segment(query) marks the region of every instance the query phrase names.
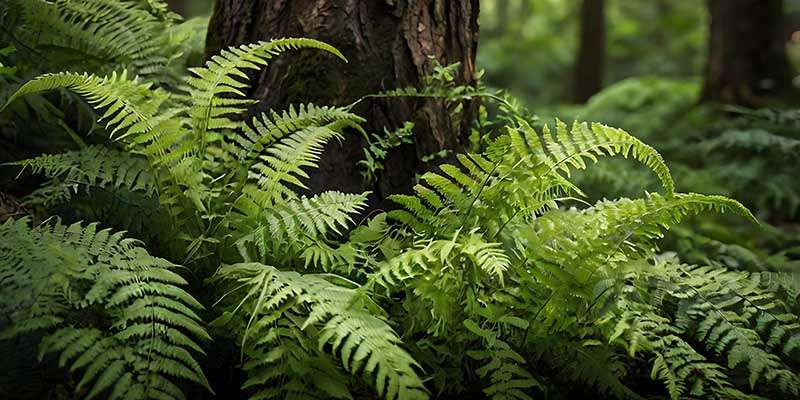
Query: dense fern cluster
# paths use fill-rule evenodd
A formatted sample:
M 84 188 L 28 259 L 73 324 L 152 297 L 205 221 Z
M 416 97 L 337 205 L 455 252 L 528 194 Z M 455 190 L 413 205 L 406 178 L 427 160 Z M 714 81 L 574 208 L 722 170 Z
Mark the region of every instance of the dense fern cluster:
M 84 398 L 94 398 L 107 391 L 109 399 L 140 398 L 184 398 L 176 380 L 184 379 L 210 388 L 196 357 L 204 353 L 199 342 L 210 339 L 197 312 L 203 307 L 181 287 L 187 282 L 174 271 L 176 266 L 168 261 L 151 256 L 133 240 L 106 229 L 98 230 L 97 224 L 66 226 L 57 221 L 31 229 L 26 219 L 9 220 L 0 227 L 0 248 L 3 290 L 2 311 L 14 320 L 14 325 L 3 332 L 2 337 L 7 339 L 37 331 L 47 332 L 40 342 L 38 356 L 40 360 L 49 353 L 56 353 L 59 365 L 81 374 L 75 390 L 85 389 Z
M 55 64 L 54 68 L 115 70 L 121 66 L 133 70 L 139 75 L 162 75 L 170 57 L 171 43 L 164 30 L 180 19 L 177 14 L 167 11 L 165 4 L 159 1 L 152 2 L 129 0 L 124 1 L 80 0 L 34 1 L 10 0 L 2 6 L 6 27 L 14 32 L 15 45 L 43 57 L 42 51 L 47 52 L 46 62 Z
M 439 68 L 430 88 L 397 89 L 378 96 L 438 96 L 455 99 L 479 95 L 501 102 L 500 115 L 490 123 L 476 125 L 476 148 L 421 176 L 411 194 L 391 196 L 398 208 L 365 216 L 367 193 L 305 193 L 305 181 L 319 162 L 325 144 L 352 134 L 366 134 L 352 108 L 303 104 L 247 117 L 249 70 L 260 69 L 285 50 L 313 49 L 344 58 L 337 50 L 319 41 L 287 38 L 228 48 L 175 85 L 153 76 L 146 39 L 135 41 L 140 48 L 90 48 L 113 56 L 114 73 L 95 74 L 84 71 L 49 73 L 25 82 L 9 100 L 7 111 L 24 99 L 64 87 L 76 93 L 98 113 L 93 145 L 85 143 L 86 132 L 73 132 L 78 149 L 16 161 L 10 165 L 47 177 L 48 181 L 25 201 L 40 215 L 64 214 L 62 218 L 100 222 L 63 224 L 57 217 L 35 225 L 26 218 L 8 220 L 0 226 L 0 308 L 10 322 L 1 335 L 5 339 L 37 334 L 40 358 L 67 368 L 78 380 L 69 386 L 79 398 L 180 399 L 214 393 L 203 351 L 236 342 L 243 393 L 254 399 L 356 398 L 371 392 L 384 399 L 461 398 L 480 395 L 494 399 L 598 397 L 619 398 L 790 398 L 799 396 L 798 284 L 788 275 L 734 271 L 716 265 L 685 265 L 678 258 L 656 253 L 664 232 L 689 216 L 708 211 L 730 212 L 750 220 L 756 219 L 740 203 L 722 196 L 680 192 L 659 152 L 622 130 L 601 124 L 555 122 L 538 127 L 511 102 L 481 89 L 447 87 L 447 67 Z M 571 175 L 613 155 L 640 162 L 659 181 L 659 192 L 589 204 Z M 173 19 L 160 2 L 57 2 L 36 5 L 60 10 L 54 18 L 94 32 L 117 29 L 129 11 L 148 12 L 143 21 Z M 409 137 L 408 132 L 395 132 L 366 150 L 368 175 L 378 173 L 384 152 Z M 147 23 L 125 34 L 148 36 Z M 96 205 L 99 194 L 115 200 L 107 206 Z

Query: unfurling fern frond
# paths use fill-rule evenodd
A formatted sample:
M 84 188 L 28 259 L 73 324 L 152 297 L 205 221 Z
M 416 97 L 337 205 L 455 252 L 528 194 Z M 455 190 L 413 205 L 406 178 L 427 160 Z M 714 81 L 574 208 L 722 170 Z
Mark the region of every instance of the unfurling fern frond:
M 83 371 L 76 390 L 86 390 L 85 399 L 94 398 L 103 393 L 114 399 L 184 399 L 177 381 L 184 380 L 210 387 L 196 359 L 196 354 L 203 354 L 198 339 L 210 339 L 201 325 L 197 311 L 203 307 L 181 287 L 187 282 L 174 272 L 175 265 L 150 255 L 135 242 L 107 229 L 98 230 L 96 224 L 63 226 L 58 221 L 31 230 L 26 220 L 9 220 L 0 227 L 0 289 L 3 293 L 0 308 L 12 316 L 12 324 L 2 335 L 3 339 L 34 332 L 45 333 L 39 348 L 39 359 L 48 353 L 57 353 L 60 366 L 68 366 L 71 372 Z
M 356 290 L 334 285 L 319 276 L 280 271 L 273 267 L 256 263 L 223 266 L 215 276 L 232 288 L 225 296 L 233 298 L 239 293 L 240 300 L 231 300 L 237 305 L 232 314 L 223 315 L 223 321 L 238 317 L 241 330 L 243 351 L 247 358 L 245 367 L 250 377 L 247 385 L 256 389 L 256 398 L 283 398 L 300 389 L 310 395 L 332 398 L 350 397 L 345 381 L 334 371 L 325 359 L 332 356 L 340 362 L 344 371 L 363 375 L 364 379 L 374 384 L 379 395 L 387 399 L 422 399 L 429 398 L 416 371 L 417 364 L 401 346 L 401 340 L 379 315 L 377 307 Z M 278 338 L 306 342 L 312 338 L 317 341 L 317 348 L 306 348 L 299 354 L 288 354 L 284 346 L 274 347 L 275 343 L 280 343 Z M 303 368 L 293 369 L 298 362 L 302 362 Z M 314 365 L 307 365 L 315 360 L 324 360 Z

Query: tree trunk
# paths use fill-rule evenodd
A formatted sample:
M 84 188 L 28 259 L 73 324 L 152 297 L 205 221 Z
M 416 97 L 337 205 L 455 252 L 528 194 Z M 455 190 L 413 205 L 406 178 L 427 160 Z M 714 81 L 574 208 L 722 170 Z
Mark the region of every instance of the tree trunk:
M 495 22 L 494 31 L 495 35 L 500 35 L 507 31 L 506 26 L 510 25 L 509 19 L 511 12 L 511 7 L 510 0 L 497 0 L 495 1 L 497 9 L 496 16 L 497 18 Z
M 184 17 L 188 16 L 188 0 L 166 0 L 170 10 L 179 14 Z
M 791 91 L 791 71 L 786 55 L 783 23 L 783 0 L 708 0 L 708 6 L 711 18 L 709 44 L 709 53 L 705 76 L 705 83 L 701 98 L 705 101 L 722 102 L 750 106 L 757 106 L 762 103 L 762 98 L 784 94 Z
M 574 90 L 574 101 L 581 103 L 585 102 L 592 96 L 602 89 L 605 59 L 605 25 L 604 0 L 584 0 L 581 7 L 579 45 L 575 65 Z
M 321 105 L 346 105 L 366 95 L 400 87 L 419 86 L 422 77 L 434 71 L 431 56 L 443 65 L 462 63 L 455 79 L 460 84 L 472 84 L 477 43 L 478 0 L 216 0 L 206 42 L 207 56 L 215 54 L 223 47 L 282 37 L 307 37 L 322 40 L 338 48 L 350 60 L 347 64 L 321 53 L 310 51 L 283 55 L 256 76 L 251 95 L 260 101 L 259 109 L 282 109 L 290 104 L 310 102 Z M 389 194 L 409 191 L 415 174 L 424 167 L 422 157 L 444 150 L 457 150 L 461 148 L 477 106 L 477 100 L 466 103 L 463 121 L 452 121 L 442 100 L 402 98 L 371 100 L 363 103 L 356 111 L 367 119 L 367 132 L 378 133 L 398 128 L 408 119 L 415 123 L 414 144 L 398 148 L 391 152 L 385 163 L 385 171 L 375 187 L 366 187 L 355 164 L 363 157 L 364 140 L 355 134 L 341 144 L 332 144 L 326 148 L 319 170 L 313 172 L 309 183 L 312 193 L 332 189 L 353 192 L 372 189 L 380 199 Z

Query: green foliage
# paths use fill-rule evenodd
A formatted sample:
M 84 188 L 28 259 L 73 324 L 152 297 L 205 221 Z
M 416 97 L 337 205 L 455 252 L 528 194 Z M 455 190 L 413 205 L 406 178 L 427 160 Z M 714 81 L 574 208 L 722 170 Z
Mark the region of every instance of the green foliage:
M 618 298 L 622 315 L 616 322 L 610 340 L 623 342 L 632 354 L 643 349 L 655 351 L 656 355 L 652 374 L 667 383 L 671 398 L 680 398 L 689 392 L 694 396 L 712 396 L 716 398 L 752 398 L 732 386 L 732 374 L 740 372 L 745 379 L 740 386 L 776 396 L 797 397 L 798 377 L 791 366 L 797 360 L 794 345 L 798 315 L 791 311 L 794 298 L 791 288 L 796 286 L 793 278 L 769 273 L 754 273 L 727 271 L 714 267 L 701 267 L 682 264 L 673 258 L 656 259 L 654 266 L 637 274 L 631 282 L 634 287 L 652 287 L 644 301 Z M 784 287 L 790 290 L 774 289 Z
M 115 133 L 129 129 L 137 131 L 141 128 L 137 125 L 148 124 L 147 120 L 151 118 L 166 99 L 167 95 L 161 90 L 151 90 L 152 83 L 140 83 L 137 78 L 128 80 L 127 70 L 123 70 L 118 76 L 116 72 L 109 76 L 102 77 L 86 74 L 67 73 L 47 74 L 25 83 L 8 101 L 10 103 L 20 97 L 33 93 L 60 88 L 68 88 L 85 97 L 94 108 L 104 110 L 99 120 L 106 122 L 106 128 L 111 128 L 110 133 L 112 137 Z
M 696 83 L 652 77 L 636 77 L 623 80 L 608 87 L 591 98 L 580 112 L 580 117 L 605 123 L 637 133 L 638 137 L 648 140 L 659 140 L 658 135 L 663 134 L 671 127 L 675 120 L 691 108 L 699 91 Z
M 406 122 L 403 127 L 393 131 L 385 130 L 383 135 L 373 134 L 369 144 L 364 150 L 365 159 L 360 161 L 358 165 L 362 167 L 362 177 L 368 182 L 376 180 L 376 174 L 383 170 L 383 162 L 391 149 L 406 144 L 412 143 L 413 129 L 415 125 L 411 122 Z
M 330 353 L 339 359 L 345 371 L 355 374 L 363 374 L 366 380 L 374 382 L 378 394 L 387 399 L 412 399 L 427 398 L 426 390 L 416 372 L 417 362 L 399 346 L 400 340 L 371 301 L 355 290 L 332 284 L 319 275 L 301 275 L 295 272 L 283 272 L 273 267 L 261 264 L 236 264 L 220 268 L 216 276 L 233 288 L 226 296 L 239 291 L 245 293 L 233 312 L 242 311 L 248 315 L 239 322 L 238 329 L 243 332 L 242 347 L 248 360 L 244 365 L 250 376 L 244 387 L 258 387 L 254 398 L 283 398 L 295 396 L 335 398 L 350 398 L 346 378 L 321 354 Z
M 730 267 L 754 270 L 785 270 L 797 263 L 798 258 L 793 248 L 797 246 L 798 238 L 794 225 L 800 203 L 800 189 L 792 175 L 798 164 L 797 151 L 797 111 L 792 109 L 769 109 L 753 110 L 731 107 L 717 108 L 695 104 L 696 91 L 691 84 L 662 79 L 638 78 L 624 81 L 607 89 L 594 97 L 578 114 L 634 130 L 638 135 L 659 150 L 670 163 L 678 181 L 688 190 L 712 193 L 737 198 L 755 212 L 767 229 L 730 224 L 730 220 L 719 218 L 703 218 L 688 228 L 676 232 L 668 245 L 688 260 L 702 263 L 714 258 Z M 600 164 L 590 173 L 577 176 L 576 183 L 586 190 L 590 198 L 633 196 L 647 190 L 657 190 L 658 182 L 643 172 L 630 169 L 623 163 L 612 160 Z
M 134 191 L 141 191 L 147 194 L 153 194 L 156 188 L 154 179 L 150 174 L 146 160 L 127 153 L 100 146 L 92 146 L 80 150 L 52 155 L 45 155 L 9 164 L 21 166 L 20 174 L 27 168 L 31 169 L 33 173 L 42 174 L 50 178 L 57 178 L 78 185 L 110 187 L 117 189 L 125 188 Z
M 344 129 L 358 126 L 364 120 L 341 108 L 302 106 L 282 114 L 264 114 L 243 122 L 239 117 L 252 102 L 242 98 L 243 70 L 260 67 L 282 51 L 308 47 L 319 48 L 341 56 L 335 49 L 316 41 L 304 39 L 282 39 L 224 51 L 188 78 L 187 93 L 171 92 L 123 72 L 104 77 L 74 73 L 47 74 L 25 83 L 9 100 L 9 106 L 22 97 L 62 87 L 74 90 L 98 110 L 112 143 L 54 155 L 48 155 L 13 163 L 53 179 L 31 197 L 34 204 L 71 200 L 78 187 L 95 188 L 129 198 L 134 193 L 155 198 L 163 212 L 155 225 L 139 223 L 140 234 L 159 241 L 158 247 L 168 255 L 181 260 L 199 270 L 217 268 L 207 259 L 215 253 L 231 255 L 233 261 L 251 257 L 293 265 L 301 260 L 311 269 L 350 270 L 356 261 L 353 246 L 336 246 L 329 236 L 342 233 L 354 214 L 364 206 L 365 196 L 330 192 L 309 198 L 299 196 L 290 185 L 303 187 L 300 179 L 308 176 L 305 169 L 316 167 L 323 144 L 332 138 L 340 138 Z M 310 338 L 327 336 L 336 344 L 347 338 L 346 330 L 368 326 L 376 332 L 365 342 L 344 341 L 357 347 L 337 349 L 347 355 L 353 350 L 370 362 L 347 370 L 364 374 L 385 397 L 397 398 L 401 388 L 423 387 L 409 363 L 404 373 L 397 372 L 397 340 L 379 341 L 392 330 L 373 316 L 362 311 L 349 318 L 331 312 Z M 103 366 L 112 365 L 92 396 L 115 383 L 113 396 L 122 397 L 130 387 L 132 397 L 159 398 L 166 396 L 182 397 L 181 388 L 154 378 L 155 389 L 140 393 L 139 382 L 150 382 L 123 373 L 128 369 L 116 359 L 100 358 L 85 380 L 88 384 Z M 189 369 L 179 369 L 171 358 L 156 365 L 156 372 L 205 383 L 198 363 L 186 353 L 167 346 L 173 338 L 166 337 L 143 348 L 187 363 Z M 121 332 L 111 336 L 140 340 L 148 334 L 138 320 L 138 307 L 118 323 Z M 133 358 L 122 345 L 105 338 L 91 349 L 93 355 L 107 349 L 108 357 Z M 154 289 L 124 289 L 125 296 L 153 293 L 169 297 L 160 286 L 165 282 L 154 282 Z M 205 333 L 196 323 L 197 314 L 191 313 L 192 323 L 178 319 L 179 327 Z M 130 203 L 113 210 L 124 217 L 141 211 Z M 136 305 L 145 308 L 154 300 L 170 312 L 171 302 L 146 299 Z M 99 281 L 107 291 L 120 285 L 115 280 Z M 114 300 L 113 307 L 123 306 L 127 297 Z M 93 333 L 99 340 L 107 333 L 101 330 Z M 392 376 L 372 379 L 373 372 Z M 171 332 L 154 325 L 159 334 Z M 337 353 L 323 353 L 332 361 Z M 114 279 L 133 279 L 114 275 Z
M 151 256 L 133 240 L 107 229 L 97 230 L 97 223 L 84 226 L 78 223 L 67 226 L 55 222 L 31 229 L 27 220 L 7 220 L 0 228 L 0 279 L 3 296 L 0 307 L 15 323 L 1 334 L 6 339 L 33 332 L 43 332 L 38 355 L 40 360 L 49 353 L 57 354 L 59 365 L 82 374 L 75 390 L 86 389 L 82 397 L 89 399 L 106 392 L 113 399 L 140 399 L 151 398 L 180 399 L 185 398 L 176 380 L 186 380 L 210 387 L 197 360 L 197 354 L 204 354 L 198 342 L 211 339 L 202 326 L 198 312 L 203 306 L 179 286 L 186 286 L 186 281 L 173 271 L 178 267 L 165 260 Z
M 198 67 L 180 85 L 149 70 L 148 40 L 137 40 L 138 48 L 92 47 L 85 51 L 109 55 L 113 71 L 51 72 L 27 81 L 9 99 L 6 110 L 64 88 L 83 98 L 103 124 L 70 135 L 80 148 L 9 163 L 50 179 L 26 203 L 69 220 L 96 218 L 102 223 L 64 225 L 57 218 L 33 228 L 25 217 L 0 224 L 0 310 L 10 318 L 3 339 L 39 333 L 40 360 L 57 363 L 75 375 L 74 398 L 182 398 L 211 388 L 205 377 L 204 345 L 212 336 L 221 354 L 236 343 L 239 362 L 221 367 L 243 369 L 242 393 L 219 395 L 255 398 L 361 398 L 409 399 L 483 397 L 492 399 L 569 398 L 791 398 L 800 395 L 797 371 L 800 287 L 791 275 L 730 270 L 709 257 L 705 265 L 690 265 L 657 252 L 665 231 L 694 215 L 710 211 L 756 220 L 747 208 L 722 195 L 680 193 L 661 153 L 625 131 L 599 123 L 543 124 L 525 114 L 518 103 L 481 88 L 455 86 L 451 66 L 437 66 L 422 88 L 401 88 L 374 95 L 442 98 L 455 116 L 462 101 L 477 96 L 499 103 L 495 119 L 484 112 L 473 130 L 473 147 L 422 175 L 411 193 L 391 196 L 397 208 L 365 215 L 368 193 L 307 193 L 306 180 L 319 163 L 324 146 L 349 134 L 366 134 L 352 108 L 300 105 L 253 115 L 246 91 L 251 75 L 285 50 L 316 49 L 341 57 L 337 50 L 319 41 L 289 38 L 231 48 Z M 68 10 L 54 16 L 91 32 L 116 32 L 130 12 L 144 12 L 142 30 L 152 20 L 171 26 L 176 22 L 161 2 L 58 2 L 41 5 Z M 653 192 L 588 202 L 576 176 L 614 155 L 637 161 L 653 183 Z M 797 149 L 791 138 L 732 132 L 701 145 L 710 154 L 743 148 L 790 153 Z M 400 145 L 412 133 L 409 126 L 374 138 L 363 163 L 368 174 L 379 171 L 387 149 Z M 595 102 L 615 105 L 640 87 L 628 81 L 619 94 Z M 205 333 L 203 303 L 216 316 Z M 141 243 L 114 230 L 130 225 Z M 630 99 L 633 109 L 653 101 Z
M 167 12 L 165 3 L 161 2 L 77 0 L 39 1 L 11 0 L 3 10 L 10 14 L 5 18 L 16 23 L 10 24 L 15 40 L 24 44 L 26 50 L 34 53 L 48 51 L 47 61 L 56 69 L 110 71 L 122 67 L 132 70 L 138 75 L 162 75 L 170 57 L 170 47 L 164 31 L 180 18 L 176 14 Z
M 559 0 L 483 0 L 479 17 L 481 32 L 476 65 L 486 70 L 485 80 L 488 87 L 508 89 L 515 96 L 536 107 L 537 112 L 556 103 L 569 102 L 574 85 L 573 74 L 578 46 L 582 2 L 567 2 Z M 603 71 L 605 85 L 612 85 L 631 77 L 642 76 L 661 76 L 673 78 L 685 78 L 700 75 L 705 66 L 708 35 L 708 16 L 704 4 L 691 0 L 659 0 L 646 2 L 604 2 L 605 40 Z M 635 127 L 625 126 L 593 115 L 580 118 L 623 128 L 638 135 L 647 133 Z

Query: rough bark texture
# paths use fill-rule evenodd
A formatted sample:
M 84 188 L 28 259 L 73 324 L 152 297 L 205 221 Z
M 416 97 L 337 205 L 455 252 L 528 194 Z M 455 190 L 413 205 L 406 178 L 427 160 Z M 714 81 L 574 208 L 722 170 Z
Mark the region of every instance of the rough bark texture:
M 711 18 L 709 44 L 709 56 L 705 74 L 705 83 L 702 95 L 702 100 L 753 106 L 760 105 L 763 97 L 782 95 L 791 91 L 791 72 L 785 50 L 785 38 L 782 0 L 707 0 Z
M 433 72 L 432 56 L 443 65 L 461 62 L 461 68 L 456 78 L 459 83 L 472 83 L 475 70 L 474 62 L 477 43 L 478 0 L 216 0 L 207 38 L 207 56 L 215 54 L 223 47 L 282 37 L 311 37 L 336 46 L 350 60 L 347 64 L 320 52 L 305 52 L 282 56 L 255 77 L 252 96 L 260 100 L 259 109 L 281 109 L 290 104 L 311 102 L 321 105 L 345 105 L 365 95 L 399 87 L 419 86 L 422 77 Z M 415 123 L 415 145 L 398 148 L 387 159 L 385 172 L 375 187 L 365 187 L 355 163 L 363 157 L 364 140 L 353 135 L 341 145 L 333 144 L 326 149 L 320 169 L 313 172 L 309 187 L 315 192 L 331 189 L 353 192 L 372 189 L 380 199 L 391 193 L 408 191 L 414 175 L 423 167 L 421 157 L 446 149 L 459 149 L 477 103 L 467 104 L 464 121 L 453 124 L 442 101 L 417 99 L 392 99 L 365 102 L 356 112 L 368 119 L 366 127 L 369 132 L 378 133 L 399 127 L 408 119 Z
M 579 46 L 575 65 L 574 88 L 574 101 L 581 103 L 585 102 L 592 96 L 602 89 L 605 59 L 605 27 L 604 0 L 584 0 L 581 7 Z

